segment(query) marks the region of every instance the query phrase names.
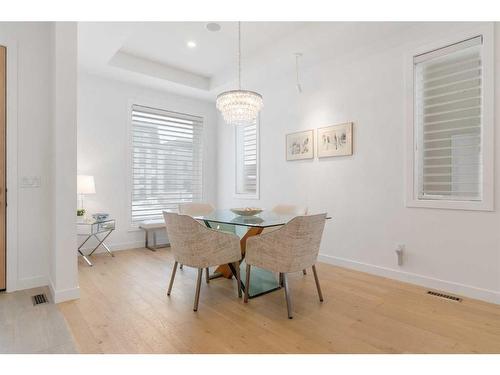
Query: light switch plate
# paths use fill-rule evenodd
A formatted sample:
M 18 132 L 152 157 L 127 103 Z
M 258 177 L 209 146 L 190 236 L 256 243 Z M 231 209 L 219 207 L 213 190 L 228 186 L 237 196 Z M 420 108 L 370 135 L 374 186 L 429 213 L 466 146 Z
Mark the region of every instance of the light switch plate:
M 21 177 L 20 186 L 22 188 L 36 188 L 40 187 L 41 183 L 41 177 L 39 176 L 23 176 Z

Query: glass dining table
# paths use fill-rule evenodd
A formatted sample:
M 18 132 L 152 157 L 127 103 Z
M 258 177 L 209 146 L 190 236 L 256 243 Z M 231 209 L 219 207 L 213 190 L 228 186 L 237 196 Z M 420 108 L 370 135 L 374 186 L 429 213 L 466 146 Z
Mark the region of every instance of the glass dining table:
M 194 216 L 194 218 L 204 222 L 207 227 L 218 230 L 233 233 L 239 236 L 242 254 L 242 260 L 240 263 L 240 275 L 242 282 L 242 288 L 244 292 L 246 287 L 243 282 L 246 277 L 246 265 L 244 260 L 245 256 L 246 241 L 249 237 L 260 234 L 267 228 L 277 228 L 284 225 L 294 218 L 296 215 L 283 215 L 277 214 L 271 211 L 264 211 L 257 215 L 253 216 L 239 216 L 227 209 L 217 209 L 206 215 L 198 216 Z M 256 267 L 252 267 L 249 298 L 254 298 L 271 292 L 280 289 L 278 278 L 273 272 Z M 236 272 L 232 264 L 227 265 L 220 265 L 215 272 L 210 278 L 224 277 L 231 278 Z

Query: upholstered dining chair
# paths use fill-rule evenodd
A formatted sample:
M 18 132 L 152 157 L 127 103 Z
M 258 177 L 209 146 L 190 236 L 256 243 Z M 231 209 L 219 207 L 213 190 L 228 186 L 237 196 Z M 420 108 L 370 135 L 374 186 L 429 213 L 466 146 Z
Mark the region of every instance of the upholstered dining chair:
M 279 215 L 291 215 L 302 216 L 307 215 L 308 209 L 307 207 L 303 207 L 295 205 L 285 204 L 279 204 L 275 206 L 274 206 L 272 210 L 272 212 L 273 212 Z M 268 228 L 264 231 L 272 231 L 278 229 L 275 227 L 270 227 L 272 228 Z M 307 273 L 306 269 L 303 269 L 303 274 L 306 275 Z
M 179 203 L 178 208 L 179 214 L 183 215 L 196 216 L 200 216 L 209 214 L 215 210 L 214 206 L 209 203 L 199 202 L 188 202 L 184 203 Z
M 240 241 L 239 237 L 233 234 L 222 232 L 208 228 L 197 221 L 190 216 L 186 215 L 180 215 L 176 213 L 163 212 L 166 225 L 167 234 L 170 240 L 171 246 L 175 261 L 168 288 L 167 295 L 170 296 L 178 264 L 181 263 L 187 266 L 193 267 L 198 269 L 198 273 L 193 311 L 197 311 L 199 299 L 203 269 L 212 266 L 234 263 L 238 288 L 238 296 L 242 297 L 239 269 L 239 262 L 241 259 Z
M 278 204 L 272 208 L 272 212 L 273 212 L 280 215 L 293 215 L 302 216 L 307 215 L 308 210 L 307 207 L 303 207 L 295 205 L 283 204 Z
M 246 245 L 246 277 L 244 302 L 247 303 L 250 286 L 251 267 L 254 266 L 272 271 L 279 274 L 280 284 L 284 287 L 289 319 L 293 319 L 292 306 L 292 301 L 287 277 L 288 273 L 296 272 L 311 267 L 312 268 L 319 298 L 322 303 L 323 297 L 315 265 L 319 251 L 323 231 L 326 218 L 326 213 L 308 216 L 298 216 L 277 230 L 248 238 Z
M 214 206 L 209 203 L 201 202 L 186 202 L 178 204 L 178 211 L 180 215 L 199 216 L 207 215 L 215 210 Z M 209 270 L 207 267 L 206 272 L 206 283 L 209 283 L 210 278 L 209 274 Z M 180 269 L 184 268 L 182 262 L 180 265 Z

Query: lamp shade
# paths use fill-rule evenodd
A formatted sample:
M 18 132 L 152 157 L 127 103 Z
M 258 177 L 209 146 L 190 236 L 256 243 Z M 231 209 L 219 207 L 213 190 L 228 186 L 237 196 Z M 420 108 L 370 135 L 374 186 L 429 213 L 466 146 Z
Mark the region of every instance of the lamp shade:
M 95 194 L 95 186 L 94 177 L 89 175 L 78 175 L 77 178 L 77 193 L 80 194 Z

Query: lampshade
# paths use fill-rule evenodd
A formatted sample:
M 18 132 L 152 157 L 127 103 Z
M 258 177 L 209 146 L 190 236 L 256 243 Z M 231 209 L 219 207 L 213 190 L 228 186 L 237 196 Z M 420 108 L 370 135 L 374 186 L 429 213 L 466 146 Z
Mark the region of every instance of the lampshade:
M 95 188 L 94 177 L 89 175 L 78 175 L 77 178 L 77 193 L 80 194 L 95 194 Z

